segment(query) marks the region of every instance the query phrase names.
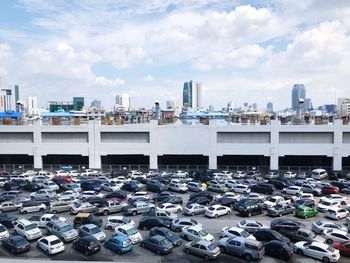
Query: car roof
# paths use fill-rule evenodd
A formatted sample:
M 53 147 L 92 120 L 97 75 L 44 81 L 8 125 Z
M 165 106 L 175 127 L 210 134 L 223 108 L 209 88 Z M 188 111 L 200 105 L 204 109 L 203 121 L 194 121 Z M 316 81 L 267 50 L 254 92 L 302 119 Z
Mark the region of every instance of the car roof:
M 50 236 L 46 236 L 42 238 L 43 240 L 43 238 L 49 241 L 49 242 L 59 239 L 57 236 L 53 235 L 48 235 Z
M 123 216 L 109 216 L 108 215 L 107 220 L 118 219 L 122 219 L 125 217 Z
M 86 217 L 90 216 L 90 213 L 79 213 L 75 216 L 78 217 Z
M 121 235 L 115 235 L 117 236 L 112 236 L 111 239 L 114 239 L 122 242 L 128 240 L 129 240 L 129 238 L 125 236 Z
M 323 243 L 317 242 L 315 242 L 315 241 L 310 244 L 310 245 L 322 248 L 323 249 L 328 250 L 329 246 L 328 245 Z
M 117 228 L 122 228 L 120 229 L 128 230 L 134 228 L 133 226 L 129 225 L 120 225 L 122 226 L 118 226 Z
M 330 233 L 335 233 L 345 235 L 349 233 L 346 231 L 341 230 L 337 229 L 333 229 L 331 230 L 330 230 L 326 233 L 332 234 Z
M 206 246 L 210 246 L 208 245 L 212 244 L 210 241 L 203 239 L 200 240 L 195 242 L 194 243 Z
M 246 231 L 244 229 L 237 227 L 230 227 L 226 230 L 235 230 L 239 232 L 241 232 Z

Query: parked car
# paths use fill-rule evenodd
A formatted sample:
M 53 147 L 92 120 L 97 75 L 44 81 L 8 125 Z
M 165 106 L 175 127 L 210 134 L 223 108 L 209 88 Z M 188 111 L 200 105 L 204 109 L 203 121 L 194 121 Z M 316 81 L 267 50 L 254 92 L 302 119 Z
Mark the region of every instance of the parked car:
M 347 229 L 339 224 L 330 221 L 320 220 L 313 223 L 312 223 L 311 227 L 312 231 L 313 231 L 317 234 L 321 234 L 328 230 L 332 230 L 335 229 L 347 231 Z
M 323 233 L 326 243 L 331 244 L 335 242 L 341 242 L 339 243 L 350 241 L 350 236 L 347 231 L 340 230 L 336 229 L 332 229 L 334 230 L 325 230 Z
M 262 243 L 256 240 L 243 238 L 239 237 L 231 238 L 225 237 L 220 239 L 218 245 L 221 251 L 225 253 L 228 253 L 233 254 L 237 256 L 242 256 L 246 259 L 245 260 L 249 262 L 253 260 L 259 260 L 263 258 L 265 253 L 265 251 L 264 247 Z
M 268 227 L 259 222 L 255 220 L 245 219 L 246 220 L 242 220 L 239 222 L 237 224 L 238 227 L 245 230 L 250 233 L 254 233 L 258 231 L 259 230 L 263 229 L 267 229 Z
M 211 242 L 206 240 L 198 240 L 200 241 L 196 241 L 188 242 L 185 246 L 184 251 L 189 254 L 192 254 L 203 257 L 206 260 L 212 259 L 216 259 L 220 253 L 220 248 Z
M 15 234 L 18 234 L 24 237 L 28 240 L 33 240 L 41 237 L 42 235 L 42 231 L 38 228 L 36 224 L 29 221 L 25 219 L 21 219 L 19 220 L 14 222 L 14 230 Z
M 30 250 L 31 246 L 29 242 L 23 236 L 19 235 L 14 235 L 2 241 L 2 245 L 6 250 L 11 251 L 12 254 L 17 254 L 24 253 Z
M 191 203 L 193 204 L 187 204 L 183 209 L 183 214 L 185 215 L 189 215 L 193 216 L 197 214 L 204 214 L 205 212 L 206 206 L 201 205 L 196 203 Z
M 20 205 L 15 204 L 14 202 L 9 201 L 7 202 L 2 202 L 0 205 L 0 213 L 8 212 L 12 211 L 16 211 L 20 209 Z
M 138 243 L 142 241 L 142 237 L 141 235 L 133 226 L 125 224 L 126 225 L 121 225 L 116 227 L 114 233 L 114 234 L 119 236 L 119 235 L 128 237 L 132 242 L 134 244 Z
M 154 227 L 170 227 L 170 222 L 166 220 L 164 220 L 156 216 L 147 216 L 142 218 L 141 217 L 138 228 L 144 230 L 148 230 Z
M 317 206 L 317 210 L 320 212 L 324 212 L 324 213 L 328 211 L 328 209 L 331 209 L 340 208 L 341 205 L 340 204 L 338 201 L 334 201 L 329 199 L 320 199 L 320 200 Z
M 163 204 L 159 204 L 159 205 L 156 209 L 156 211 L 167 211 L 173 213 L 178 213 L 182 212 L 182 206 L 177 204 L 167 203 L 161 203 Z
M 42 204 L 37 201 L 28 201 L 23 203 L 20 209 L 20 213 L 23 214 L 37 212 L 42 212 L 46 210 L 46 205 L 44 204 Z
M 59 221 L 54 221 L 52 222 L 48 222 L 46 225 L 46 230 L 50 233 L 58 237 L 64 242 L 69 242 L 75 240 L 78 236 L 78 231 L 76 230 L 70 225 L 65 222 Z
M 179 246 L 182 244 L 182 239 L 172 231 L 170 229 L 163 227 L 155 227 L 150 230 L 150 235 L 152 236 L 159 235 L 164 237 L 170 242 L 171 242 L 174 247 Z
M 308 218 L 317 216 L 318 212 L 318 211 L 314 209 L 307 206 L 301 206 L 303 205 L 299 206 L 298 207 L 295 212 L 295 216 L 302 218 Z
M 326 213 L 326 217 L 332 219 L 336 220 L 340 221 L 339 220 L 347 217 L 349 213 L 345 208 L 329 208 Z
M 316 233 L 309 229 L 303 227 L 296 230 L 285 228 L 281 228 L 278 232 L 291 240 L 295 242 L 304 241 L 311 242 L 315 241 L 319 242 L 324 243 L 325 241 L 324 237 L 320 236 L 317 236 Z
M 291 219 L 283 218 L 279 218 L 277 219 L 273 219 L 270 224 L 270 228 L 273 230 L 279 231 L 282 228 L 294 229 L 295 230 L 300 228 L 301 227 L 306 227 L 305 225 L 297 221 Z
M 285 243 L 290 244 L 290 240 L 286 237 L 281 234 L 277 231 L 269 229 L 261 229 L 254 233 L 255 239 L 264 243 L 269 242 L 275 240 L 277 240 Z
M 190 241 L 206 240 L 212 242 L 212 244 L 215 240 L 213 236 L 202 228 L 202 226 L 198 225 L 194 226 L 189 226 L 183 227 L 181 232 L 180 234 L 185 240 Z
M 137 214 L 144 213 L 150 211 L 155 211 L 155 207 L 154 204 L 148 203 L 142 201 L 138 201 L 131 205 L 124 207 L 123 211 L 125 215 L 131 215 L 136 216 Z
M 101 245 L 99 241 L 94 237 L 90 235 L 86 236 L 85 236 L 78 239 L 73 242 L 73 247 L 74 249 L 84 253 L 84 254 L 88 256 L 99 252 L 101 249 Z
M 74 227 L 77 228 L 78 228 L 82 225 L 92 223 L 90 224 L 95 224 L 96 226 L 101 227 L 103 221 L 101 218 L 97 218 L 97 217 L 90 213 L 78 213 L 73 220 Z
M 293 205 L 296 209 L 297 208 L 300 206 L 306 206 L 312 208 L 316 207 L 315 206 L 315 201 L 311 199 L 298 199 L 298 201 L 297 199 Z
M 335 186 L 331 185 L 327 186 L 324 186 L 322 189 L 322 194 L 338 194 L 339 192 L 339 188 Z
M 1 213 L 0 214 L 0 223 L 8 229 L 12 229 L 14 226 L 13 222 L 15 222 L 19 219 L 17 217 L 8 215 L 9 214 Z
M 334 249 L 334 248 L 322 243 L 316 242 L 308 242 L 302 241 L 296 243 L 294 249 L 294 251 L 298 254 L 307 256 L 321 260 L 324 262 L 338 262 L 340 255 L 339 250 Z
M 93 224 L 86 224 L 81 226 L 80 225 L 78 232 L 79 232 L 79 236 L 86 236 L 90 235 L 95 237 L 98 241 L 102 242 L 105 241 L 106 237 L 106 234 L 97 226 Z
M 331 245 L 336 249 L 339 250 L 340 254 L 348 257 L 350 256 L 350 243 L 349 241 L 347 242 L 341 242 L 343 243 L 336 242 Z
M 259 183 L 261 184 L 257 184 L 253 185 L 250 187 L 252 192 L 262 193 L 265 194 L 272 195 L 276 188 L 274 185 L 266 183 Z
M 54 235 L 50 235 L 50 236 L 43 237 L 39 239 L 36 246 L 45 252 L 50 255 L 57 254 L 64 251 L 65 247 L 63 243 L 58 237 Z
M 274 240 L 264 244 L 265 251 L 265 255 L 267 255 L 274 258 L 280 259 L 284 261 L 288 261 L 292 258 L 293 254 L 293 249 L 288 245 L 284 242 L 278 241 L 279 240 Z
M 57 213 L 70 211 L 72 206 L 71 205 L 69 202 L 61 201 L 56 201 L 58 202 L 54 202 L 50 203 L 49 212 L 56 214 Z
M 167 254 L 171 252 L 173 248 L 173 247 L 172 243 L 168 241 L 165 237 L 157 235 L 153 236 L 151 236 L 141 241 L 141 247 L 146 248 L 158 254 L 158 255 L 163 254 Z
M 286 179 L 292 179 L 297 177 L 297 174 L 294 172 L 289 171 L 285 172 L 283 177 Z
M 297 196 L 302 194 L 303 192 L 301 187 L 297 186 L 291 186 L 284 188 L 281 192 L 282 194 L 295 195 Z
M 105 241 L 104 246 L 105 247 L 114 251 L 119 255 L 124 254 L 132 250 L 133 245 L 129 238 L 124 236 L 114 236 L 110 238 Z
M 255 237 L 249 233 L 245 230 L 239 227 L 225 227 L 222 229 L 221 236 L 224 237 L 240 237 L 254 239 L 255 241 Z
M 189 226 L 198 226 L 202 227 L 202 224 L 197 221 L 190 218 L 183 217 L 183 218 L 176 219 L 172 221 L 170 226 L 171 230 L 175 231 L 176 232 L 181 232 L 184 227 Z
M 134 226 L 135 222 L 128 217 L 122 216 L 110 216 L 108 217 L 107 218 L 105 228 L 109 230 L 113 230 L 115 227 L 123 225 L 127 225 Z
M 97 207 L 94 205 L 88 202 L 78 203 L 79 202 L 74 202 L 71 208 L 71 214 L 88 213 L 94 213 L 98 211 Z
M 246 194 L 250 193 L 251 189 L 250 190 L 250 186 L 242 184 L 237 184 L 231 188 L 231 191 L 238 193 Z
M 245 216 L 250 217 L 253 215 L 265 213 L 264 212 L 263 206 L 262 206 L 255 200 L 249 200 L 245 202 L 238 205 L 237 210 L 240 216 Z

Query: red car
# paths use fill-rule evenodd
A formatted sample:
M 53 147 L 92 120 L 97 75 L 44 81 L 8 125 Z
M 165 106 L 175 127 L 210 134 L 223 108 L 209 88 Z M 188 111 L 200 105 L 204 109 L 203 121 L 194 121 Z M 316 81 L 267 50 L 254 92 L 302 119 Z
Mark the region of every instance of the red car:
M 339 188 L 335 186 L 331 185 L 332 186 L 326 186 L 322 188 L 322 194 L 338 194 L 339 192 Z
M 341 255 L 348 256 L 350 256 L 350 243 L 348 240 L 347 242 L 339 243 L 333 243 L 333 246 L 334 248 L 339 250 Z

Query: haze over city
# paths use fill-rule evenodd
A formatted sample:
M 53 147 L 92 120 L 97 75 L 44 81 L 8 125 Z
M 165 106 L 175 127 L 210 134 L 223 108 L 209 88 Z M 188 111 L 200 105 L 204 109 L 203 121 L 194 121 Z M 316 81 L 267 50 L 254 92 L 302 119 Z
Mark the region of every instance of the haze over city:
M 218 108 L 225 106 L 228 101 L 232 101 L 237 105 L 256 102 L 263 107 L 271 100 L 277 109 L 290 107 L 290 93 L 294 83 L 303 83 L 314 105 L 336 103 L 335 97 L 344 97 L 348 96 L 350 69 L 347 64 L 350 58 L 350 1 L 303 0 L 297 1 L 248 1 L 167 0 L 135 1 L 52 1 L 34 0 L 12 1 L 0 1 L 0 73 L 2 89 L 19 83 L 23 97 L 37 95 L 39 104 L 45 106 L 49 100 L 68 100 L 75 96 L 84 96 L 87 102 L 98 98 L 107 109 L 113 106 L 116 94 L 129 93 L 134 107 L 151 106 L 157 99 L 164 105 L 166 100 L 181 100 L 184 82 L 193 79 L 203 84 L 203 102 L 205 106 L 211 104 Z

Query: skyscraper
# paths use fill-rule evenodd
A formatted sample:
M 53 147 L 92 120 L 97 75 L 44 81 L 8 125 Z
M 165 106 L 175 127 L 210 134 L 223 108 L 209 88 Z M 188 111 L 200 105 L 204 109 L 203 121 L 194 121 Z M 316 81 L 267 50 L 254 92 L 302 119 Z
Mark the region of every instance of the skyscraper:
M 125 93 L 124 93 L 120 95 L 116 95 L 116 105 L 120 106 L 118 107 L 123 107 L 127 110 L 129 110 L 131 107 L 131 99 L 129 95 Z
M 76 111 L 81 111 L 83 109 L 84 105 L 84 97 L 73 97 L 73 110 Z
M 29 96 L 27 100 L 27 107 L 28 115 L 35 115 L 37 111 L 38 106 L 37 103 L 37 97 L 33 97 Z
M 18 104 L 18 103 L 20 99 L 19 96 L 20 98 L 19 90 L 19 86 L 17 85 L 13 86 L 15 87 L 15 99 L 16 111 L 19 112 L 20 110 L 20 104 Z
M 183 106 L 195 110 L 199 110 L 203 108 L 202 91 L 202 87 L 201 83 L 195 82 L 191 80 L 192 81 L 186 82 L 184 83 L 183 90 Z
M 299 99 L 303 99 L 305 102 L 306 96 L 306 90 L 304 85 L 302 84 L 295 84 L 293 87 L 292 91 L 291 104 L 291 108 L 296 111 L 299 104 Z
M 92 108 L 101 109 L 101 101 L 99 100 L 93 100 L 91 103 L 90 107 Z
M 267 112 L 274 112 L 273 103 L 272 102 L 268 102 L 267 105 Z

